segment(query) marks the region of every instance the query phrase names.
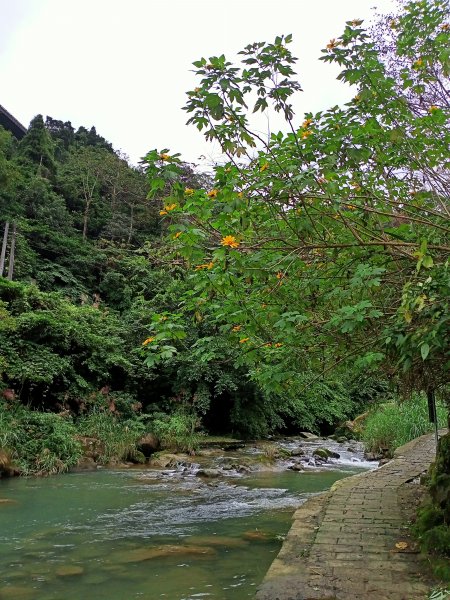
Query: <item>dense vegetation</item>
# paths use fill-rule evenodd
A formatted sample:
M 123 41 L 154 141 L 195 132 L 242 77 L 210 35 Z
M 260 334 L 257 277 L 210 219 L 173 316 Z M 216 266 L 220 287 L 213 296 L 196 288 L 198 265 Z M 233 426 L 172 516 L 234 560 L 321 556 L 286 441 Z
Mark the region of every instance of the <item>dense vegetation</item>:
M 448 7 L 438 0 L 411 3 L 394 19 L 381 20 L 370 36 L 359 21 L 348 22 L 342 36 L 329 42 L 321 59 L 341 66 L 340 79 L 357 88 L 351 103 L 296 120 L 290 97 L 301 88 L 293 70 L 295 61 L 289 50 L 290 36 L 276 38 L 275 43 L 252 43 L 242 51 L 243 66 L 234 66 L 223 55 L 194 63 L 201 81 L 187 96 L 188 120 L 221 144 L 226 159 L 210 175 L 200 174 L 167 149 L 151 151 L 136 169 L 94 130 L 37 115 L 20 143 L 4 130 L 0 130 L 0 211 L 7 251 L 1 262 L 0 293 L 0 425 L 1 445 L 11 453 L 15 447 L 7 432 L 12 418 L 31 432 L 40 410 L 50 434 L 74 427 L 78 436 L 99 436 L 108 418 L 112 431 L 117 423 L 128 436 L 119 455 L 129 456 L 135 439 L 145 431 L 157 430 L 168 439 L 184 435 L 189 447 L 199 430 L 253 436 L 306 429 L 325 432 L 373 404 L 416 389 L 445 398 L 448 370 L 448 154 L 449 91 Z M 252 113 L 272 109 L 286 117 L 287 130 L 264 138 L 253 129 Z M 29 463 L 24 471 L 46 471 Z

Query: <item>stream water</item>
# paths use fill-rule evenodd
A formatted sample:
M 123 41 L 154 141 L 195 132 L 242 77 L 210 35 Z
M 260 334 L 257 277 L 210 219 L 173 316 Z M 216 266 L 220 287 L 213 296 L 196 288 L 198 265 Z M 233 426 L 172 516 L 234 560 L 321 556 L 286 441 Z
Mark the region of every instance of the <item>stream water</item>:
M 253 472 L 244 476 L 231 472 L 227 476 L 212 480 L 197 478 L 194 470 L 178 469 L 155 471 L 147 469 L 107 470 L 42 479 L 19 478 L 0 481 L 0 600 L 98 600 L 130 600 L 136 598 L 178 600 L 210 599 L 225 600 L 252 598 L 281 545 L 283 537 L 289 529 L 294 510 L 312 494 L 328 489 L 337 480 L 369 467 L 353 457 L 323 468 L 300 472 L 282 470 Z

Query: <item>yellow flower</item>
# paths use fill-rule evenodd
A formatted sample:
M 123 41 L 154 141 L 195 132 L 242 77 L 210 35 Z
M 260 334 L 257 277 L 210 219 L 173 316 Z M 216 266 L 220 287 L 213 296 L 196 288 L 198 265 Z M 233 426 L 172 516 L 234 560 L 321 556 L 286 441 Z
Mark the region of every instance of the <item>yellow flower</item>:
M 165 153 L 161 153 L 159 156 L 161 160 L 166 161 L 170 160 L 170 155 Z
M 351 20 L 353 21 L 351 22 L 353 26 L 358 26 L 362 24 L 363 22 L 363 20 L 359 19 L 353 19 L 355 20 Z
M 450 25 L 447 23 L 446 23 L 442 25 L 441 28 L 444 31 L 448 31 L 450 29 Z
M 201 90 L 201 89 L 200 87 L 196 87 L 195 89 L 194 87 L 194 91 L 197 95 Z
M 413 64 L 414 67 L 419 68 L 423 65 L 423 60 L 420 58 L 416 60 Z
M 166 316 L 161 316 L 159 320 L 161 322 L 165 321 L 169 318 Z
M 349 204 L 344 206 L 346 207 L 344 208 L 347 208 L 349 210 L 356 210 L 356 206 Z
M 357 95 L 353 98 L 353 101 L 357 103 L 361 100 L 361 96 L 359 94 Z
M 162 210 L 160 211 L 159 212 L 159 213 L 161 216 L 166 215 L 168 214 L 166 210 Z
M 264 344 L 265 347 L 270 347 L 268 348 L 272 347 L 272 344 L 270 342 Z
M 277 279 L 283 279 L 284 277 L 284 273 L 280 271 L 280 272 L 277 273 L 276 276 Z
M 263 309 L 267 308 L 267 304 L 263 303 L 261 305 L 262 310 Z
M 435 105 L 433 105 L 429 107 L 428 112 L 433 113 L 437 111 L 438 109 L 439 111 L 439 107 Z
M 266 162 L 260 167 L 260 172 L 263 172 L 269 168 L 269 164 L 270 163 Z
M 239 340 L 240 345 L 241 344 L 246 343 L 249 339 L 249 337 L 245 337 L 247 338 L 243 338 Z
M 275 343 L 274 346 L 277 348 L 283 347 L 281 346 L 284 344 L 277 342 L 279 343 Z
M 233 326 L 232 330 L 233 332 L 237 332 L 241 330 L 241 325 L 235 325 L 237 326 Z
M 177 204 L 175 203 L 172 204 L 164 206 L 164 209 L 168 212 L 173 211 L 177 206 Z
M 234 236 L 230 235 L 228 235 L 223 237 L 221 241 L 221 245 L 226 246 L 233 248 L 237 248 L 239 245 L 239 243 Z
M 306 139 L 314 133 L 310 130 L 306 130 L 301 132 L 301 137 L 302 139 Z
M 177 232 L 173 235 L 173 239 L 175 239 L 179 238 L 182 234 L 182 232 Z
M 312 119 L 308 118 L 303 122 L 302 127 L 304 129 L 308 128 L 312 123 L 313 122 Z
M 142 342 L 142 346 L 146 346 L 147 345 L 155 340 L 155 337 L 150 337 L 148 338 Z
M 356 191 L 361 191 L 362 188 L 361 187 L 359 183 L 357 182 L 350 182 L 350 184 L 355 190 Z
M 190 196 L 194 194 L 194 190 L 190 188 L 185 188 L 184 193 L 186 196 Z
M 239 198 L 243 198 L 243 192 L 241 191 L 240 193 L 239 191 L 237 195 Z
M 332 38 L 328 44 L 327 44 L 326 48 L 329 50 L 331 50 L 335 48 L 338 44 L 338 43 L 334 37 L 333 40 Z
M 210 198 L 216 198 L 218 193 L 218 191 L 217 189 L 213 189 L 207 193 L 207 196 Z

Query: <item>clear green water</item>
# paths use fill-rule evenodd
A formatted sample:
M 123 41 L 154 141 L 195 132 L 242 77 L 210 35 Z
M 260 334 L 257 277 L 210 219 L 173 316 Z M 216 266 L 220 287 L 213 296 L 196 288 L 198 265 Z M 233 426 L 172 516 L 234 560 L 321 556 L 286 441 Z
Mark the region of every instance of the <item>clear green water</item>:
M 252 598 L 281 545 L 280 537 L 287 533 L 294 510 L 308 495 L 327 489 L 338 479 L 353 473 L 357 470 L 299 473 L 291 472 L 256 474 L 246 478 L 206 483 L 195 477 L 168 476 L 156 480 L 151 472 L 133 470 L 72 474 L 46 479 L 13 479 L 0 481 L 0 497 L 14 502 L 0 502 L 0 600 L 51 600 L 130 600 L 134 598 L 180 600 L 210 599 L 225 600 Z

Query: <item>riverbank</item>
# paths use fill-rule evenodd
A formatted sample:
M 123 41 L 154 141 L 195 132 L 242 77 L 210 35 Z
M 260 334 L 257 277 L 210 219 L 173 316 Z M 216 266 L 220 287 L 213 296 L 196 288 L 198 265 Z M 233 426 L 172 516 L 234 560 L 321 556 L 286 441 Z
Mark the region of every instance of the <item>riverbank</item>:
M 435 455 L 435 437 L 429 433 L 397 449 L 392 460 L 374 471 L 363 473 L 338 482 L 326 493 L 309 500 L 296 511 L 293 524 L 279 554 L 271 566 L 256 596 L 256 600 L 360 600 L 367 597 L 373 600 L 422 600 L 427 597 L 430 585 L 423 560 L 407 529 L 411 499 L 417 496 L 420 475 L 427 470 Z

